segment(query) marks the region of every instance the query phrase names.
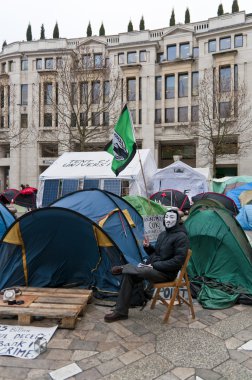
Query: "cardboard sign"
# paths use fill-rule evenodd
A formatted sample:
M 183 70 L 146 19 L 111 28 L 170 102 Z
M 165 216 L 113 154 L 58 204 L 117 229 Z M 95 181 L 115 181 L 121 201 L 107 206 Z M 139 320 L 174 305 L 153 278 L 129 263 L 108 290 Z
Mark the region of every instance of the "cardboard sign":
M 34 359 L 41 353 L 36 350 L 34 344 L 37 339 L 41 337 L 48 343 L 58 326 L 57 325 L 49 328 L 41 327 L 5 325 L 0 325 L 0 355 L 12 356 L 21 358 L 26 359 Z
M 156 242 L 158 235 L 164 230 L 163 221 L 163 215 L 145 215 L 144 217 L 143 215 L 144 227 L 144 235 L 148 238 L 150 242 Z

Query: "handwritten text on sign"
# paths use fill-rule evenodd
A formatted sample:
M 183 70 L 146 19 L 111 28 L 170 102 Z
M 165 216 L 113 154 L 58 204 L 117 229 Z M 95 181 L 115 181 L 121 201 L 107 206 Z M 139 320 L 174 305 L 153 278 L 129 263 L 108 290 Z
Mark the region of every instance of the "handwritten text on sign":
M 34 343 L 38 337 L 43 337 L 48 343 L 57 328 L 57 325 L 49 328 L 42 327 L 22 326 L 16 326 L 0 325 L 0 355 L 13 356 L 26 359 L 34 359 L 40 354 L 34 350 Z

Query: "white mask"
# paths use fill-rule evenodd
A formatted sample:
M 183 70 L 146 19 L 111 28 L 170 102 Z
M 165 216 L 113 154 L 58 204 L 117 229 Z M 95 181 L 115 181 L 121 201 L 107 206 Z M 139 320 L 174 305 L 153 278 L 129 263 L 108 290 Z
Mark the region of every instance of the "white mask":
M 165 227 L 169 229 L 170 228 L 174 227 L 176 225 L 177 221 L 177 214 L 174 212 L 170 212 L 166 213 L 164 217 L 164 221 Z

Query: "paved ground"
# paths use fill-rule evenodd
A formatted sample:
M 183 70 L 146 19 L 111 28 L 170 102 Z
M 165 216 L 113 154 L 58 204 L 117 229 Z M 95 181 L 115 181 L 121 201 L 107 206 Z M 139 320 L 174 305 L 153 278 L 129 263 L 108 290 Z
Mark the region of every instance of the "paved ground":
M 86 314 L 78 321 L 75 330 L 68 330 L 58 329 L 49 343 L 47 351 L 35 359 L 29 360 L 0 356 L 0 379 L 10 380 L 35 379 L 41 380 L 50 379 L 49 372 L 75 362 L 84 371 L 70 379 L 96 380 L 100 379 L 113 380 L 176 380 L 180 379 L 215 380 L 219 379 L 234 380 L 252 379 L 252 351 L 241 351 L 236 349 L 252 338 L 252 306 L 239 305 L 223 310 L 207 310 L 195 303 L 196 318 L 193 322 L 190 317 L 186 305 L 176 306 L 171 315 L 169 323 L 165 325 L 161 323 L 164 310 L 164 306 L 159 304 L 154 311 L 149 309 L 149 303 L 142 312 L 138 308 L 130 309 L 130 316 L 128 320 L 108 324 L 103 321 L 104 314 L 110 311 L 110 307 L 98 306 L 94 300 L 88 307 Z M 7 323 L 8 320 L 0 320 L 0 323 Z M 8 323 L 17 324 L 12 319 Z M 45 326 L 46 320 L 39 322 Z

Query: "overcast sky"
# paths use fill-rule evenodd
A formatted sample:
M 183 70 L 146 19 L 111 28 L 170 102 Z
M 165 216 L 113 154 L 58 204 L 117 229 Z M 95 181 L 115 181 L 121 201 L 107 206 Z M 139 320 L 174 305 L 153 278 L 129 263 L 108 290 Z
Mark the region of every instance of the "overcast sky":
M 217 15 L 218 4 L 223 3 L 224 12 L 231 12 L 233 0 L 131 0 L 18 0 L 2 0 L 0 11 L 0 42 L 6 40 L 8 44 L 15 41 L 26 40 L 26 32 L 29 22 L 31 23 L 33 39 L 39 39 L 41 25 L 44 24 L 46 38 L 52 38 L 53 30 L 57 20 L 61 37 L 69 38 L 86 36 L 87 27 L 90 20 L 93 35 L 99 35 L 99 29 L 103 21 L 106 35 L 122 33 L 127 31 L 128 24 L 131 19 L 134 29 L 139 31 L 139 25 L 142 14 L 145 22 L 145 29 L 155 29 L 169 26 L 169 22 L 172 9 L 174 7 L 176 23 L 184 21 L 185 9 L 189 6 L 191 22 L 201 21 Z M 252 13 L 252 0 L 238 0 L 239 7 L 240 11 L 244 10 L 248 13 Z

